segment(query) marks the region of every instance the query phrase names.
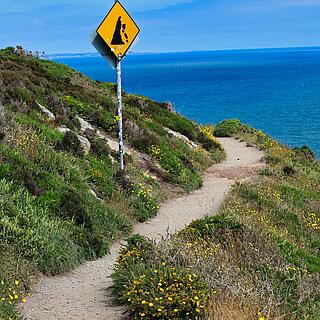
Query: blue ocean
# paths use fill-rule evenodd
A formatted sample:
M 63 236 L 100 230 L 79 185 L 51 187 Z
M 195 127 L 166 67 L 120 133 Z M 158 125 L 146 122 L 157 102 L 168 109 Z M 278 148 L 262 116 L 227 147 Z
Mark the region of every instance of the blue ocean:
M 122 63 L 123 71 L 123 86 L 125 91 L 148 96 L 159 101 L 171 101 L 178 112 L 201 123 L 216 123 L 227 118 L 238 118 L 243 122 L 263 130 L 286 145 L 295 146 L 309 145 L 320 158 L 320 47 L 308 48 L 243 50 L 225 51 L 155 54 L 132 54 L 127 56 Z M 56 56 L 53 60 L 66 64 L 96 80 L 111 82 L 115 82 L 115 71 L 109 67 L 101 57 L 92 55 L 80 55 L 78 56 Z

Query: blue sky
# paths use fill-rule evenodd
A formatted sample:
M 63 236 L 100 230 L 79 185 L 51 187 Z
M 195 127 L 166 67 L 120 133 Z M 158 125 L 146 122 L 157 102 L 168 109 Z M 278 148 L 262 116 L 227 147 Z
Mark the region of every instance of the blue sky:
M 215 50 L 241 48 L 287 47 L 298 46 L 315 46 L 320 45 L 320 0 L 143 0 L 122 0 L 122 4 L 127 8 L 141 28 L 140 41 L 135 47 L 133 51 L 142 52 L 164 52 L 202 50 Z M 0 7 L 0 26 L 1 30 L 0 47 L 19 44 L 31 50 L 42 50 L 47 53 L 74 52 L 94 52 L 89 41 L 89 35 L 99 24 L 113 3 L 112 0 L 1 0 Z

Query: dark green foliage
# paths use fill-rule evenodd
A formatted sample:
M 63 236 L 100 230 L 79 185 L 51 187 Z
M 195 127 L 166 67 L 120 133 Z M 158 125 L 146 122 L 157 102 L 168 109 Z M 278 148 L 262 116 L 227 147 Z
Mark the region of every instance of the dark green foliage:
M 182 233 L 190 232 L 195 234 L 203 238 L 216 236 L 216 232 L 220 230 L 231 231 L 236 233 L 240 231 L 242 227 L 242 225 L 234 216 L 230 215 L 223 213 L 225 214 L 220 214 L 215 216 L 211 216 L 192 222 Z
M 92 222 L 90 221 L 90 217 L 87 216 L 87 213 L 84 207 L 83 196 L 85 196 L 80 194 L 74 190 L 70 189 L 71 190 L 67 190 L 61 195 L 60 206 L 60 211 L 62 216 L 68 218 L 72 220 L 77 224 L 80 225 L 84 225 L 90 229 L 91 227 L 92 229 Z
M 240 121 L 237 119 L 232 119 L 228 120 L 224 120 L 218 124 L 215 128 L 214 132 L 215 136 L 220 137 L 230 137 L 239 132 L 241 125 Z
M 112 150 L 111 149 L 106 142 L 106 141 L 100 138 L 92 138 L 94 139 L 90 139 L 91 146 L 91 150 L 97 157 L 101 158 L 105 158 L 112 154 Z
M 75 133 L 71 131 L 69 131 L 65 133 L 65 134 L 62 141 L 61 142 L 58 147 L 62 150 L 64 150 L 72 153 L 77 156 L 82 156 L 83 154 L 83 150 L 80 141 Z
M 105 110 L 98 110 L 100 111 L 95 113 L 96 120 L 96 124 L 100 127 L 104 129 L 109 132 L 113 131 L 113 130 L 116 126 L 116 122 L 114 114 Z
M 131 145 L 138 150 L 142 152 L 147 153 L 149 152 L 149 148 L 154 145 L 159 145 L 161 140 L 160 139 L 157 134 L 154 133 L 148 130 L 144 130 L 142 133 L 134 137 L 133 138 L 131 141 Z
M 309 146 L 303 145 L 305 146 L 303 146 L 299 148 L 297 147 L 293 149 L 298 159 L 307 161 L 311 161 L 315 160 L 315 154 Z
M 278 239 L 276 243 L 277 243 L 280 254 L 286 258 L 289 262 L 295 265 L 300 268 L 309 270 L 311 272 L 319 273 L 320 271 L 320 260 L 319 256 L 318 256 L 311 254 L 305 250 L 299 248 L 293 244 L 288 241 Z
M 283 173 L 288 176 L 293 175 L 296 173 L 296 172 L 293 166 L 292 166 L 286 165 L 288 166 L 284 166 L 283 169 Z
M 129 249 L 136 248 L 138 248 L 144 252 L 145 252 L 146 255 L 151 252 L 152 248 L 152 242 L 148 239 L 145 237 L 138 234 L 134 234 L 132 235 L 126 239 L 127 243 L 126 247 Z

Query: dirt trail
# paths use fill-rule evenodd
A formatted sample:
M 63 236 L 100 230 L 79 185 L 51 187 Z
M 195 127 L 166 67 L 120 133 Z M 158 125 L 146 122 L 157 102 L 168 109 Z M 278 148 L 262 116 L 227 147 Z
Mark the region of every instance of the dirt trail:
M 97 319 L 102 320 L 123 319 L 123 308 L 117 304 L 110 288 L 112 281 L 110 277 L 121 243 L 115 243 L 111 248 L 110 254 L 101 259 L 86 263 L 71 273 L 65 275 L 53 277 L 42 277 L 27 302 L 21 307 L 24 318 L 28 320 L 93 320 Z M 217 212 L 231 186 L 237 181 L 250 178 L 257 169 L 264 167 L 263 158 L 264 154 L 255 148 L 249 147 L 244 143 L 231 138 L 221 138 L 220 141 L 226 151 L 227 159 L 220 164 L 215 165 L 208 169 L 204 179 L 204 184 L 201 189 L 180 198 L 172 199 L 163 204 L 158 215 L 149 221 L 135 226 L 134 232 L 159 240 L 169 234 L 181 229 L 195 219 Z

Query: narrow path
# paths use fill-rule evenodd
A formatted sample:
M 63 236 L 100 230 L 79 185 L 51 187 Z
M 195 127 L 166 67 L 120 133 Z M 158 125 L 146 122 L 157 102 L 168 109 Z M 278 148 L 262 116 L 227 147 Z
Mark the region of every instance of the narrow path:
M 73 272 L 65 275 L 53 277 L 42 277 L 37 285 L 27 303 L 22 306 L 22 313 L 25 319 L 30 320 L 109 320 L 123 319 L 123 307 L 117 305 L 111 290 L 112 281 L 110 277 L 121 243 L 115 243 L 111 248 L 110 254 L 101 259 L 84 264 Z M 219 140 L 226 151 L 227 159 L 220 164 L 215 165 L 208 169 L 204 179 L 204 184 L 201 189 L 180 198 L 172 199 L 162 205 L 159 214 L 148 222 L 135 226 L 134 232 L 159 240 L 167 235 L 183 228 L 195 219 L 217 212 L 231 186 L 237 181 L 251 178 L 257 169 L 264 166 L 262 160 L 264 153 L 232 138 L 224 138 Z

